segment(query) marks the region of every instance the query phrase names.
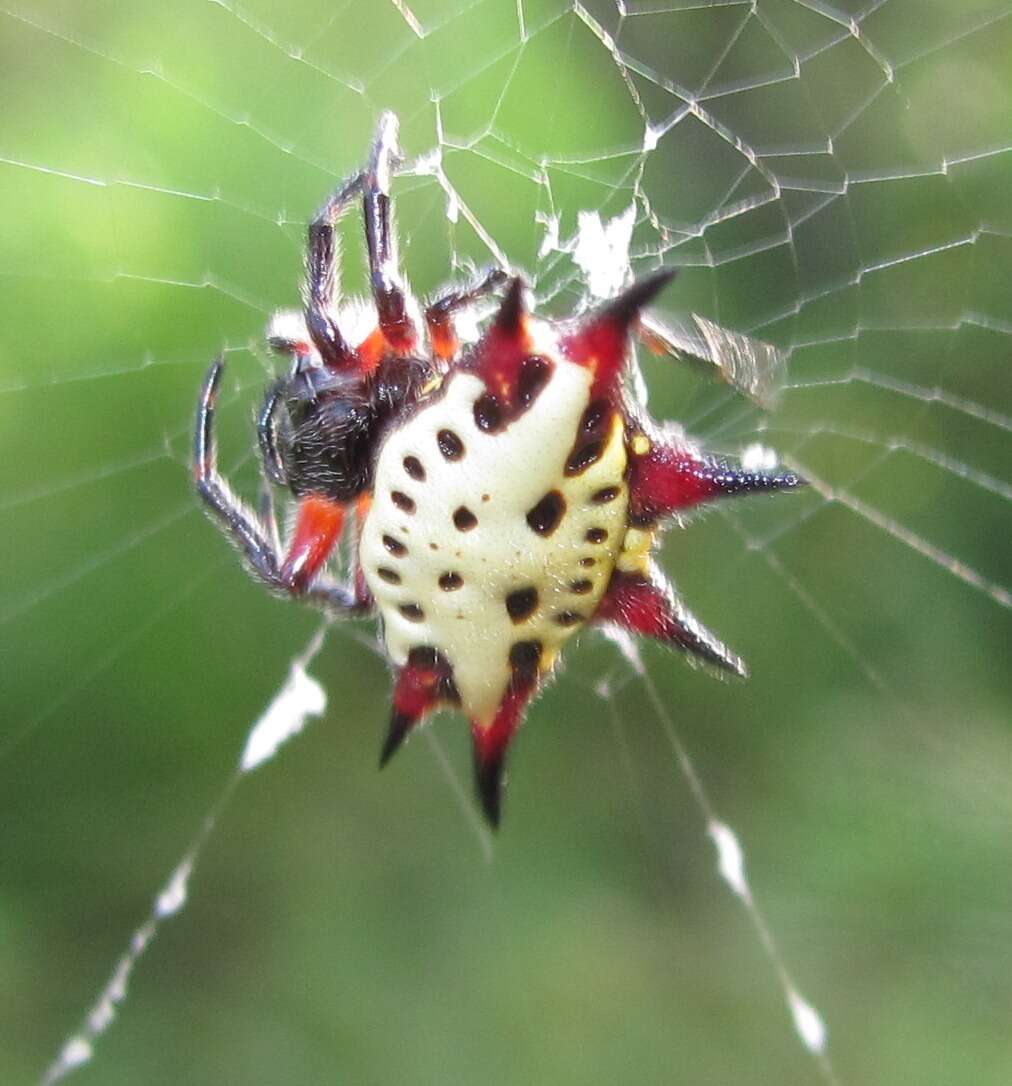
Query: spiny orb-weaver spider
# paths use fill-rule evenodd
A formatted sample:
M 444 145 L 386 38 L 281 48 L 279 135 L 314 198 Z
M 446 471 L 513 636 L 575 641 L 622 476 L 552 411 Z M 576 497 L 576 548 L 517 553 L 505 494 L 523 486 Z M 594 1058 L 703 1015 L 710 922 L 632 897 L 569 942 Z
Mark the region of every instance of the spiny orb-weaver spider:
M 670 644 L 717 668 L 744 676 L 745 664 L 687 610 L 650 557 L 663 519 L 714 497 L 794 489 L 804 482 L 791 472 L 767 473 L 701 454 L 675 431 L 664 431 L 625 393 L 623 380 L 634 330 L 655 350 L 709 364 L 740 387 L 762 379 L 762 360 L 776 357 L 773 348 L 694 317 L 707 348 L 694 351 L 640 312 L 676 274 L 662 269 L 581 319 L 552 324 L 527 312 L 523 278 L 495 269 L 470 286 L 445 293 L 420 313 L 399 275 L 390 196 L 391 175 L 401 163 L 395 115 L 382 115 L 368 164 L 332 194 L 308 228 L 303 315 L 278 313 L 268 333 L 271 347 L 293 358 L 289 374 L 268 387 L 257 426 L 266 484 L 259 516 L 239 502 L 217 470 L 213 420 L 224 362 L 213 362 L 200 395 L 196 429 L 195 474 L 198 492 L 223 531 L 237 544 L 253 574 L 270 587 L 347 617 L 379 612 L 388 656 L 396 669 L 391 725 L 380 757 L 383 765 L 422 718 L 441 705 L 458 706 L 472 722 L 478 797 L 491 824 L 498 825 L 505 755 L 532 699 L 551 673 L 562 646 L 585 624 L 608 623 Z M 337 222 L 344 209 L 361 196 L 377 327 L 358 343 L 349 342 L 342 329 L 347 312 L 337 303 Z M 463 346 L 455 330 L 454 315 L 497 292 L 504 298 L 478 342 Z M 355 575 L 346 586 L 324 570 L 351 514 L 357 531 Z M 269 485 L 287 486 L 299 504 L 292 534 L 282 547 Z

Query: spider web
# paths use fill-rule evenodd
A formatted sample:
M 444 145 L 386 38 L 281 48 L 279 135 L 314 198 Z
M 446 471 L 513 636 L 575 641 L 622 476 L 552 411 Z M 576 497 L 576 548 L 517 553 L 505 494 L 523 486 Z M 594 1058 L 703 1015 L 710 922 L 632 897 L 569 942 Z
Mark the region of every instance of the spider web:
M 1009 980 L 1008 539 L 1012 245 L 1012 4 L 969 0 L 606 2 L 217 3 L 81 5 L 35 0 L 1 5 L 4 97 L 0 158 L 6 217 L 0 390 L 8 576 L 0 597 L 6 711 L 2 735 L 5 1079 L 30 1082 L 80 1068 L 81 1081 L 644 1081 L 1008 1081 Z M 193 399 L 210 355 L 225 348 L 222 463 L 244 493 L 256 492 L 249 418 L 273 364 L 259 344 L 271 310 L 295 302 L 306 216 L 362 158 L 380 109 L 397 110 L 411 166 L 396 187 L 404 269 L 421 295 L 497 260 L 527 271 L 545 312 L 567 314 L 615 286 L 611 268 L 682 267 L 660 315 L 674 321 L 692 312 L 784 347 L 788 382 L 771 413 L 662 360 L 641 360 L 652 409 L 720 452 L 770 447 L 813 483 L 804 495 L 722 508 L 667 537 L 663 559 L 692 608 L 750 661 L 749 686 L 716 683 L 654 648 L 585 637 L 534 712 L 515 752 L 505 828 L 493 844 L 473 816 L 461 730 L 445 719 L 376 777 L 389 678 L 367 626 L 331 627 L 254 589 L 194 504 L 187 469 Z M 364 289 L 357 221 L 348 216 L 343 283 Z M 597 223 L 614 225 L 611 258 L 586 250 Z

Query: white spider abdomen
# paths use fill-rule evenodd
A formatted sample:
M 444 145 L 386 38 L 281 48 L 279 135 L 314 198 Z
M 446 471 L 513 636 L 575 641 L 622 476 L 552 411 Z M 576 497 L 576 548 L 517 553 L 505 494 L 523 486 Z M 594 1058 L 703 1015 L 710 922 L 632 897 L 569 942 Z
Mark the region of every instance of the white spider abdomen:
M 510 650 L 518 642 L 539 642 L 541 671 L 549 671 L 562 645 L 593 615 L 607 586 L 627 528 L 626 454 L 621 416 L 616 410 L 599 456 L 577 473 L 565 473 L 590 396 L 592 372 L 560 358 L 533 404 L 496 432 L 485 432 L 475 423 L 475 402 L 487 391 L 483 380 L 468 371 L 454 371 L 439 391 L 385 439 L 376 464 L 373 501 L 362 530 L 359 553 L 362 570 L 383 619 L 386 648 L 395 665 L 404 665 L 412 648 L 424 646 L 438 650 L 451 665 L 463 712 L 483 725 L 492 719 L 511 679 Z

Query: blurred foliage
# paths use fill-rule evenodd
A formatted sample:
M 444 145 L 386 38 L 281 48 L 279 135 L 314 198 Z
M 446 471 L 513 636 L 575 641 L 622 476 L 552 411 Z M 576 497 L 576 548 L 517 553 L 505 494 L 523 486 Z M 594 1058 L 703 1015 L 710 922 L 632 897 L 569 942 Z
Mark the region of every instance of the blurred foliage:
M 273 364 L 259 344 L 270 310 L 297 302 L 304 221 L 333 185 L 362 161 L 379 110 L 397 109 L 411 156 L 438 146 L 458 214 L 431 174 L 398 182 L 403 265 L 421 293 L 491 256 L 474 222 L 536 280 L 547 309 L 565 313 L 581 301 L 578 273 L 559 253 L 539 262 L 544 216 L 558 215 L 564 239 L 585 207 L 617 215 L 640 190 L 637 254 L 686 265 L 669 301 L 792 346 L 791 387 L 770 419 L 658 362 L 646 363 L 654 414 L 679 419 L 715 449 L 767 441 L 819 482 L 806 496 L 715 513 L 668 537 L 664 557 L 693 609 L 750 660 L 749 685 L 718 683 L 650 645 L 648 670 L 722 817 L 742 835 L 755 894 L 801 988 L 831 1026 L 830 1054 L 845 1083 L 1007 1083 L 1011 1076 L 1009 613 L 993 586 L 1007 584 L 1010 279 L 1010 19 L 989 4 L 887 0 L 850 36 L 843 22 L 787 0 L 619 16 L 609 3 L 414 1 L 420 36 L 395 4 L 123 4 L 31 0 L 0 15 L 0 191 L 6 212 L 0 260 L 0 496 L 8 558 L 0 604 L 4 699 L 0 905 L 0 1079 L 32 1082 L 78 1021 L 233 772 L 247 729 L 276 691 L 319 618 L 261 592 L 195 506 L 188 469 L 192 405 L 210 355 L 227 348 L 222 460 L 248 494 L 256 487 L 250 415 Z M 608 642 L 585 635 L 516 743 L 504 826 L 489 864 L 452 781 L 470 791 L 468 752 L 461 720 L 444 715 L 380 776 L 374 768 L 387 712 L 388 673 L 362 625 L 332 632 L 312 669 L 330 695 L 327 715 L 236 791 L 202 857 L 184 914 L 164 925 L 83 1082 L 810 1083 L 819 1075 L 793 1033 L 775 976 L 745 915 L 715 874 L 713 850 L 647 691 Z M 344 282 L 364 287 L 358 219 L 348 216 Z M 642 109 L 658 144 L 644 159 Z M 683 117 L 683 97 L 698 89 L 697 114 Z M 767 152 L 751 164 L 738 140 Z

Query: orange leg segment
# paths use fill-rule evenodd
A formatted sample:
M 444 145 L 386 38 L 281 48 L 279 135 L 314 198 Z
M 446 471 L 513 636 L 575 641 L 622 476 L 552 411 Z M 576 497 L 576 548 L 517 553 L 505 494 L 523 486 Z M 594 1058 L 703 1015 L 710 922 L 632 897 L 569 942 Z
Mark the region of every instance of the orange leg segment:
M 294 534 L 281 570 L 281 577 L 294 593 L 303 591 L 313 580 L 330 555 L 340 536 L 345 520 L 345 506 L 318 495 L 309 495 L 301 500 Z

